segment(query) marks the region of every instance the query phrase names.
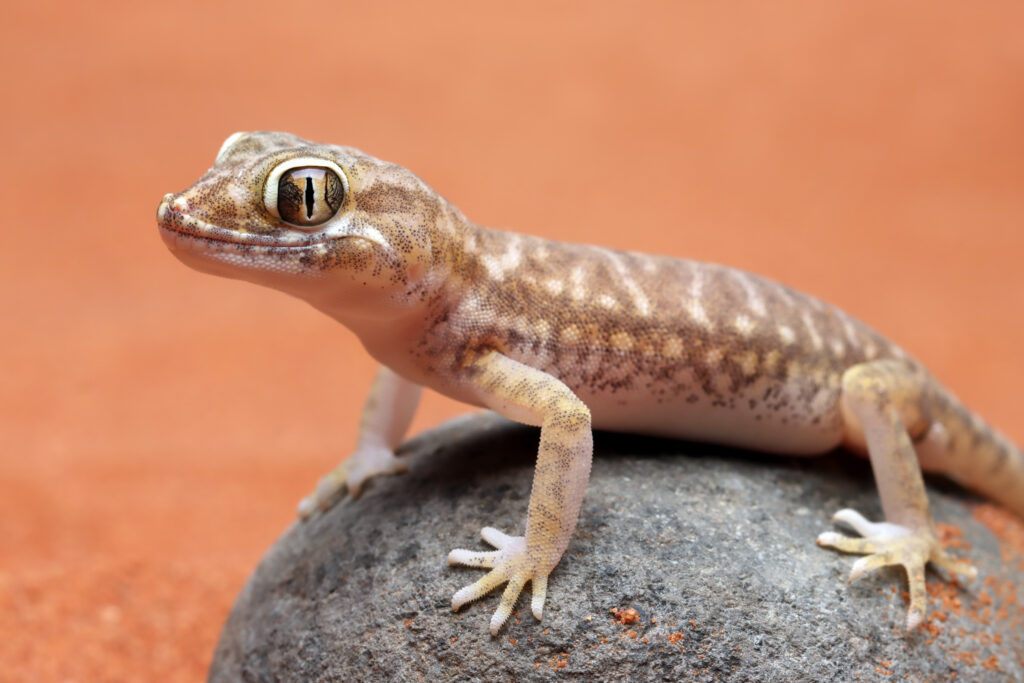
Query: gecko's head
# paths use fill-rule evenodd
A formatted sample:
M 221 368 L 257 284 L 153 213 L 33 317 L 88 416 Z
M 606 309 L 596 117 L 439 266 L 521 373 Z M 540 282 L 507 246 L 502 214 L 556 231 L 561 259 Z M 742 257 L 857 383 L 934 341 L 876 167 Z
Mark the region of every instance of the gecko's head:
M 432 244 L 452 219 L 445 201 L 415 175 L 401 167 L 378 160 L 354 149 L 314 143 L 283 132 L 235 133 L 224 142 L 212 167 L 189 189 L 165 196 L 158 209 L 158 223 L 165 243 L 182 261 L 201 271 L 255 282 L 295 294 L 322 308 L 343 309 L 351 313 L 384 314 L 394 306 L 402 307 L 427 298 L 433 288 L 431 273 Z

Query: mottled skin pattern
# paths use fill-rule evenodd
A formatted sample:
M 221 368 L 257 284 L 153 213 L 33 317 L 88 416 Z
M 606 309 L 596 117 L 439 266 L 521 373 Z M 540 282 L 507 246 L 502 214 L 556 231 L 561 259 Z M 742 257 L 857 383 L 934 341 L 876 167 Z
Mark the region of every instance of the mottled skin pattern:
M 211 169 L 189 190 L 166 196 L 157 213 L 162 236 L 178 258 L 201 271 L 252 281 L 297 295 L 349 327 L 382 365 L 363 412 L 357 449 L 299 505 L 303 518 L 329 505 L 345 489 L 355 496 L 368 478 L 404 468 L 394 454 L 411 421 L 422 385 L 542 429 L 524 536 L 514 537 L 486 527 L 481 535 L 496 551 L 453 550 L 448 562 L 490 569 L 484 577 L 454 594 L 453 609 L 508 584 L 490 626 L 497 634 L 527 581 L 532 583 L 534 615 L 541 617 L 548 575 L 561 558 L 575 526 L 590 470 L 592 427 L 703 440 L 783 453 L 816 454 L 844 445 L 871 458 L 887 521 L 873 524 L 849 508 L 834 515 L 861 535 L 860 539 L 824 532 L 818 543 L 867 556 L 855 563 L 852 579 L 875 567 L 901 563 L 907 570 L 911 596 L 907 628 L 917 627 L 925 613 L 924 567 L 927 562 L 973 577 L 974 569 L 945 555 L 938 545 L 918 464 L 947 474 L 1024 514 L 1024 458 L 1017 448 L 974 416 L 903 351 L 842 311 L 768 280 L 722 266 L 557 242 L 478 227 L 411 172 L 353 149 L 309 142 L 282 132 L 231 135 Z

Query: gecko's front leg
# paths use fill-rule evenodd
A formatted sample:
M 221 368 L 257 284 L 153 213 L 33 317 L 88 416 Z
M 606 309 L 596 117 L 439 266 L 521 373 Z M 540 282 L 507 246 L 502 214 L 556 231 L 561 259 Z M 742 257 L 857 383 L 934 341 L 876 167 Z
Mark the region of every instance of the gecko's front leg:
M 483 539 L 498 549 L 489 553 L 457 549 L 448 554 L 448 563 L 490 569 L 484 577 L 456 592 L 452 601 L 453 611 L 504 584 L 508 583 L 490 623 L 490 633 L 495 636 L 508 617 L 527 581 L 532 583 L 533 597 L 531 605 L 534 616 L 541 620 L 548 576 L 563 555 L 575 526 L 590 473 L 593 444 L 589 409 L 566 385 L 550 375 L 491 350 L 468 365 L 473 385 L 483 403 L 505 417 L 541 428 L 538 456 L 529 503 L 525 537 L 508 536 L 490 527 L 482 529 Z
M 347 489 L 350 495 L 357 498 L 364 483 L 372 477 L 404 471 L 406 466 L 396 458 L 394 451 L 401 442 L 411 422 L 421 395 L 422 387 L 403 378 L 382 365 L 378 371 L 364 405 L 359 428 L 356 451 L 320 480 L 315 490 L 299 503 L 298 514 L 303 520 L 318 510 L 326 510 L 342 491 Z

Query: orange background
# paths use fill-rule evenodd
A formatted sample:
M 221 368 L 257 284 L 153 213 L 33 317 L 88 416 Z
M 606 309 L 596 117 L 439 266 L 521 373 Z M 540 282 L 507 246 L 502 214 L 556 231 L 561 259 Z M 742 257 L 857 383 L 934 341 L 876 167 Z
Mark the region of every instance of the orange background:
M 502 12 L 473 3 L 11 3 L 0 30 L 4 92 L 0 179 L 0 674 L 34 680 L 194 680 L 204 674 L 220 625 L 251 567 L 292 520 L 295 503 L 350 448 L 372 365 L 351 334 L 303 304 L 268 290 L 191 272 L 166 253 L 153 218 L 161 194 L 188 186 L 211 162 L 222 140 L 235 130 L 285 129 L 315 140 L 350 144 L 414 169 L 479 223 L 553 237 L 722 262 L 760 272 L 835 302 L 893 337 L 925 362 L 970 404 L 1022 442 L 1024 185 L 1024 5 L 1008 0 L 978 4 L 850 2 L 806 3 L 515 3 Z M 421 430 L 463 408 L 429 395 L 414 425 Z

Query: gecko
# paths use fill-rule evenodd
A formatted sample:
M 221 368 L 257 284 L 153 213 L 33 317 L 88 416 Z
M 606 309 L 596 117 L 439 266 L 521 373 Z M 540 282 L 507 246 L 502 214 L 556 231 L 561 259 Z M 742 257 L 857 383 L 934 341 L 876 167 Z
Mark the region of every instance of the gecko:
M 497 635 L 528 582 L 532 588 L 531 611 L 541 620 L 550 572 L 560 562 L 577 523 L 591 468 L 594 429 L 685 439 L 791 455 L 816 455 L 843 447 L 870 459 L 885 521 L 871 521 L 854 509 L 841 509 L 832 517 L 857 535 L 823 531 L 817 544 L 858 555 L 849 580 L 882 566 L 904 566 L 910 595 L 905 628 L 913 631 L 926 615 L 925 565 L 929 563 L 972 579 L 976 568 L 941 549 L 922 479 L 922 469 L 942 473 L 1024 515 L 1024 453 L 973 413 L 906 352 L 842 310 L 776 282 L 721 265 L 556 241 L 478 226 L 411 171 L 349 147 L 311 142 L 283 132 L 249 132 L 228 136 L 210 169 L 188 190 L 165 195 L 156 213 L 160 234 L 175 257 L 199 271 L 253 282 L 297 296 L 349 328 L 379 365 L 361 416 L 356 448 L 299 503 L 298 516 L 305 520 L 347 494 L 356 497 L 369 479 L 406 469 L 395 453 L 413 417 L 423 387 L 541 429 L 523 536 L 513 536 L 487 526 L 480 533 L 494 551 L 451 550 L 447 563 L 488 570 L 480 579 L 454 593 L 453 611 L 505 585 L 489 627 Z

